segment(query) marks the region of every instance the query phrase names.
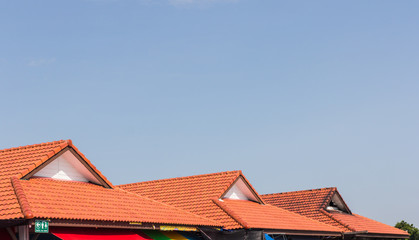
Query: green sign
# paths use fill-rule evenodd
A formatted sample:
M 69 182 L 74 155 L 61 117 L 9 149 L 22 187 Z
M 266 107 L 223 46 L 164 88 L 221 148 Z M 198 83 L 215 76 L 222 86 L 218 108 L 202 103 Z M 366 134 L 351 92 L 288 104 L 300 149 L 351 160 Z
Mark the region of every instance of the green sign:
M 48 233 L 49 231 L 49 222 L 45 220 L 35 220 L 35 233 Z

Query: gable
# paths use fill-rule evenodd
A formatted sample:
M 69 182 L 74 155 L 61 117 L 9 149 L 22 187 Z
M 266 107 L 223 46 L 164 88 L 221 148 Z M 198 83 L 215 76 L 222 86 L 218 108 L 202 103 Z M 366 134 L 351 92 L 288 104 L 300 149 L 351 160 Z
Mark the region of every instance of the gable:
M 343 200 L 337 192 L 335 192 L 332 197 L 327 206 L 326 205 L 326 210 L 331 211 L 336 211 L 348 213 L 351 213 L 349 209 Z
M 77 157 L 74 153 L 68 149 L 56 158 L 52 161 L 48 163 L 35 173 L 31 177 L 39 177 L 56 179 L 61 180 L 65 180 L 85 182 L 89 182 L 101 185 L 101 181 L 96 177 L 93 174 Z
M 259 200 L 254 192 L 246 182 L 245 182 L 243 178 L 239 177 L 226 192 L 227 193 L 223 194 L 222 199 L 246 200 L 250 201 L 259 202 Z
M 241 228 L 241 225 L 213 202 L 213 199 L 219 199 L 237 179 L 241 175 L 241 171 L 228 171 L 223 172 L 197 175 L 165 179 L 121 185 L 117 186 L 123 189 L 140 195 L 196 214 L 219 222 L 223 226 L 228 229 L 234 229 Z

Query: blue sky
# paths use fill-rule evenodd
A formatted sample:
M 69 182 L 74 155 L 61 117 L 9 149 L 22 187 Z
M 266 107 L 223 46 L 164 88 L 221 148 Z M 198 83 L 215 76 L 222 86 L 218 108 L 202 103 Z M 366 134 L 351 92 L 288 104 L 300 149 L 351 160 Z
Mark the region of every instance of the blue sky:
M 419 147 L 419 18 L 417 1 L 326 1 L 176 0 L 104 0 L 42 1 L 4 1 L 0 8 L 0 112 L 0 149 L 61 139 L 72 139 L 75 145 L 115 184 L 240 169 L 260 193 L 268 193 L 336 186 L 353 212 L 393 225 L 403 219 L 419 227 Z

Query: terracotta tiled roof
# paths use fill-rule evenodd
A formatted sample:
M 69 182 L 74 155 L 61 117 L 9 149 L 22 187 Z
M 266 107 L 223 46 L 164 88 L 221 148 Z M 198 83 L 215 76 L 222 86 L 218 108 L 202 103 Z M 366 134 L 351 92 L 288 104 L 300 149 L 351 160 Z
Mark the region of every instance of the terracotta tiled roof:
M 8 149 L 0 150 L 0 219 L 17 219 L 38 217 L 49 218 L 120 221 L 131 221 L 157 223 L 189 225 L 200 225 L 215 226 L 216 222 L 138 195 L 119 188 L 114 188 L 110 182 L 99 172 L 69 140 L 52 142 Z M 45 178 L 34 178 L 27 180 L 20 179 L 28 174 L 36 168 L 67 147 L 73 149 L 102 180 L 106 186 L 101 186 L 89 183 L 57 180 Z
M 299 214 L 294 213 L 287 210 L 270 205 L 265 205 L 249 201 L 225 199 L 222 201 L 218 200 L 214 200 L 220 207 L 239 222 L 246 228 L 275 229 L 298 231 L 333 232 L 338 234 L 341 232 L 339 228 L 310 219 Z
M 12 176 L 17 176 L 21 177 L 25 173 L 27 173 L 60 151 L 68 145 L 68 141 L 61 140 L 53 142 L 15 148 L 0 150 L 0 219 L 10 219 L 23 218 L 23 214 L 20 207 L 18 200 L 13 190 L 10 180 Z
M 294 212 L 303 213 L 308 212 L 306 213 L 317 212 L 324 204 L 325 200 L 329 198 L 334 192 L 335 188 L 323 188 L 319 189 L 316 189 L 300 191 L 285 192 L 283 193 L 267 194 L 261 195 L 263 199 L 271 204 L 280 206 L 286 209 L 290 210 Z
M 331 225 L 340 228 L 341 232 L 352 231 L 350 229 L 331 218 L 326 214 L 319 210 L 324 208 L 324 206 L 334 193 L 337 188 L 323 188 L 319 189 L 308 190 L 280 193 L 261 195 L 265 202 L 285 209 L 311 218 Z
M 399 229 L 382 223 L 362 216 L 355 214 L 349 214 L 336 212 L 332 212 L 331 215 L 339 221 L 349 225 L 353 230 L 358 232 L 361 231 L 368 231 L 368 233 L 377 234 L 404 235 L 408 235 L 408 233 L 404 231 Z
M 340 232 L 340 229 L 330 226 L 270 205 L 263 205 L 263 201 L 256 203 L 251 201 L 237 200 L 230 200 L 226 199 L 219 201 L 221 197 L 240 176 L 248 183 L 246 179 L 240 171 L 231 171 L 225 172 L 184 177 L 152 181 L 123 185 L 119 186 L 125 189 L 148 197 L 186 210 L 194 213 L 214 220 L 221 223 L 227 229 L 250 228 L 255 228 L 309 231 L 319 231 Z M 257 197 L 261 197 L 256 192 Z
M 241 171 L 228 171 L 230 172 L 225 172 L 192 176 L 143 182 L 123 185 L 118 186 L 128 191 L 133 192 L 170 205 L 174 206 L 211 219 L 220 223 L 226 228 L 233 229 L 242 228 L 242 226 L 217 206 L 212 200 L 220 198 L 221 196 L 236 179 L 241 175 Z
M 82 220 L 116 221 L 127 222 L 139 222 L 190 225 L 196 225 L 217 226 L 215 222 L 180 209 L 175 208 L 161 203 L 118 188 L 112 189 L 102 187 L 94 184 L 82 182 L 57 180 L 46 178 L 35 178 L 28 180 L 15 180 L 14 186 L 18 185 L 22 190 L 21 194 L 25 198 L 26 210 L 36 218 L 44 218 Z
M 332 188 L 326 188 L 289 192 L 270 194 L 261 195 L 265 202 L 275 206 L 284 208 L 288 210 L 316 220 L 339 228 L 344 232 L 367 231 L 371 233 L 392 234 L 405 235 L 407 233 L 398 229 L 352 213 L 351 212 L 345 213 L 341 213 L 334 211 L 327 211 L 325 207 L 330 203 L 332 196 L 336 194 L 340 195 L 336 188 Z

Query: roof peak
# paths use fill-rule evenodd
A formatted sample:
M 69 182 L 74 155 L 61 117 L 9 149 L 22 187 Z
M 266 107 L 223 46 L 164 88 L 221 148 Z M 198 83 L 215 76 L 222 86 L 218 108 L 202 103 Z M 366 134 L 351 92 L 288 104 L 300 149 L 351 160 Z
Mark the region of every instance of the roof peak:
M 234 170 L 232 171 L 228 171 L 212 173 L 202 174 L 188 176 L 176 177 L 170 178 L 160 179 L 145 181 L 119 185 L 119 186 L 123 186 L 134 185 L 139 183 L 144 184 L 144 183 L 157 182 L 167 181 L 171 181 L 175 179 L 183 179 L 198 178 L 208 176 L 212 176 L 226 174 L 233 174 L 242 175 L 242 171 L 240 170 Z
M 0 153 L 5 152 L 19 150 L 28 148 L 32 148 L 37 147 L 51 145 L 56 144 L 60 144 L 65 143 L 69 145 L 72 145 L 72 141 L 69 139 L 67 140 L 60 140 L 48 142 L 27 145 L 15 147 L 3 149 L 0 149 Z
M 312 192 L 316 191 L 327 190 L 337 190 L 337 187 L 324 187 L 324 188 L 308 189 L 304 190 L 300 190 L 284 192 L 275 193 L 261 194 L 262 196 L 273 195 L 277 195 L 293 193 L 304 192 L 308 192 L 312 191 Z

